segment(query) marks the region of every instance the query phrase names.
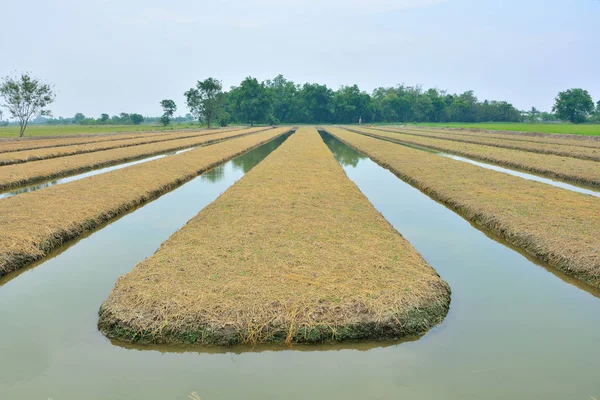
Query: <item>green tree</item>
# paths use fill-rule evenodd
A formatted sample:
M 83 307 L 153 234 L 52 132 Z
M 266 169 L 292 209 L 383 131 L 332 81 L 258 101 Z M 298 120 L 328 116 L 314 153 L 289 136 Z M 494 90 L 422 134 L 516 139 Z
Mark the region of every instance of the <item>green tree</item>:
M 130 121 L 135 125 L 139 125 L 144 121 L 144 117 L 141 114 L 133 113 L 129 115 L 129 117 Z
M 575 124 L 585 122 L 587 118 L 594 110 L 594 104 L 592 98 L 586 90 L 576 88 L 574 89 L 570 89 L 559 93 L 555 100 L 555 103 L 552 110 L 559 119 L 569 121 Z
M 225 97 L 222 91 L 222 86 L 221 82 L 213 78 L 208 78 L 203 81 L 198 81 L 196 87 L 185 92 L 187 105 L 193 115 L 200 121 L 205 120 L 209 128 L 211 127 L 211 122 L 219 116 L 219 114 L 223 112 L 225 104 Z
M 5 77 L 0 85 L 0 94 L 4 99 L 4 103 L 0 104 L 1 106 L 6 107 L 11 115 L 18 120 L 20 127 L 20 137 L 22 137 L 31 118 L 37 115 L 42 116 L 51 116 L 51 111 L 45 108 L 54 101 L 55 95 L 50 85 L 30 76 L 26 73 L 22 73 L 19 77 Z
M 298 107 L 297 89 L 296 85 L 291 81 L 286 79 L 280 74 L 272 80 L 266 80 L 265 85 L 272 101 L 272 116 L 274 120 L 282 122 L 293 122 L 294 114 L 294 110 Z
M 265 121 L 271 110 L 271 99 L 264 83 L 259 83 L 256 78 L 248 77 L 238 87 L 232 88 L 230 98 L 232 102 L 232 108 L 240 120 L 247 121 L 252 127 L 255 123 Z
M 86 119 L 85 115 L 82 113 L 76 113 L 73 119 L 73 123 L 78 124 L 82 124 Z
M 160 102 L 160 104 L 163 109 L 163 114 L 160 120 L 163 125 L 166 126 L 170 123 L 172 117 L 173 117 L 174 113 L 177 109 L 176 105 L 174 101 L 170 99 L 165 99 Z
M 101 124 L 105 124 L 109 119 L 110 118 L 108 114 L 104 113 L 102 113 L 100 118 L 99 121 Z

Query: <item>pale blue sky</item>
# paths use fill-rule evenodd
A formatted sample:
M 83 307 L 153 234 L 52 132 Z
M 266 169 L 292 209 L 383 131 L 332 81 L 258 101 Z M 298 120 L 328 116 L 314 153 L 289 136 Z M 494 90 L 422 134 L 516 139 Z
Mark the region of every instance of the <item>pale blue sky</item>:
M 0 7 L 0 76 L 25 70 L 54 83 L 58 96 L 52 108 L 55 116 L 73 116 L 77 111 L 93 117 L 102 113 L 137 112 L 147 115 L 160 114 L 159 100 L 174 98 L 182 115 L 186 112 L 182 93 L 201 79 L 211 76 L 220 79 L 227 88 L 250 75 L 262 80 L 282 74 L 298 83 L 319 82 L 334 88 L 355 83 L 365 90 L 402 83 L 459 92 L 473 89 L 479 98 L 507 100 L 519 108 L 537 107 L 549 111 L 558 91 L 574 87 L 586 88 L 596 101 L 600 100 L 600 0 L 475 1 L 471 0 L 228 0 L 197 1 L 187 0 L 99 0 L 93 1 L 61 0 L 3 1 Z

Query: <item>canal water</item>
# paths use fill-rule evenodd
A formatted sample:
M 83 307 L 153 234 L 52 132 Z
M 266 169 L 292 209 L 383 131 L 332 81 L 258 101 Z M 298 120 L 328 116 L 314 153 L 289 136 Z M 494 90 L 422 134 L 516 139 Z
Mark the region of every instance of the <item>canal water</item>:
M 2 399 L 37 399 L 70 400 L 91 399 L 186 399 L 193 390 L 203 399 L 386 399 L 581 399 L 600 398 L 600 300 L 597 293 L 583 290 L 472 227 L 468 222 L 337 140 L 323 136 L 336 158 L 377 209 L 405 236 L 452 287 L 451 311 L 443 323 L 421 338 L 413 341 L 313 346 L 218 349 L 135 346 L 108 340 L 96 330 L 97 310 L 111 290 L 117 277 L 130 271 L 136 263 L 151 255 L 168 237 L 276 147 L 275 141 L 221 166 L 112 223 L 34 268 L 0 282 L 0 394 Z

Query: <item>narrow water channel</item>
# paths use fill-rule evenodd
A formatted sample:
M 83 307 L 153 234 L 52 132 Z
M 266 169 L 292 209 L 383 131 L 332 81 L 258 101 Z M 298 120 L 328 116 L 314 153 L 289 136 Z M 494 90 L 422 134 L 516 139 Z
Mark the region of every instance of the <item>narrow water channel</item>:
M 0 193 L 0 199 L 11 197 L 19 194 L 36 191 L 44 188 L 66 183 L 78 180 L 116 170 L 139 164 L 148 162 L 169 156 L 183 153 L 202 146 L 197 146 L 154 156 L 140 159 L 135 161 L 123 163 L 108 167 L 97 169 L 91 171 L 53 180 L 22 187 L 2 193 Z
M 542 183 L 568 190 L 584 194 L 588 194 L 596 197 L 600 197 L 600 190 L 596 190 L 582 187 L 557 180 L 543 177 L 538 175 L 492 164 L 478 161 L 462 156 L 446 153 L 425 147 L 402 142 L 381 137 L 377 137 L 360 132 L 356 130 L 349 130 L 352 132 L 375 138 L 379 140 L 386 141 L 400 145 L 450 158 L 459 161 L 468 163 L 499 172 Z
M 396 344 L 384 343 L 346 344 L 339 346 L 304 346 L 278 351 L 272 348 L 234 350 L 168 347 L 137 347 L 109 341 L 96 330 L 97 310 L 110 291 L 117 277 L 131 270 L 136 263 L 152 254 L 163 241 L 263 157 L 253 152 L 228 163 L 133 212 L 75 244 L 61 254 L 11 280 L 0 283 L 0 391 L 2 399 L 51 399 L 55 400 L 118 399 L 186 400 L 193 390 L 203 399 L 393 399 L 588 399 L 600 396 L 598 373 L 600 369 L 600 299 L 565 282 L 518 253 L 487 237 L 454 213 L 429 198 L 352 149 L 329 137 L 326 141 L 349 176 L 385 217 L 413 244 L 452 287 L 452 306 L 446 321 L 418 340 Z

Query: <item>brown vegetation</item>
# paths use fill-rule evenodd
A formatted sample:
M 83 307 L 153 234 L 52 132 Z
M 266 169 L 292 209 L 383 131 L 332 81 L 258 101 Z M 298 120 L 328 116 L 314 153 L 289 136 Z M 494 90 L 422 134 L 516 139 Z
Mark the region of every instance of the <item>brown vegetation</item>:
M 45 136 L 39 137 L 15 138 L 0 138 L 0 153 L 29 150 L 51 147 L 59 147 L 72 145 L 97 143 L 106 141 L 125 140 L 144 137 L 153 137 L 167 134 L 163 132 L 159 133 L 127 132 L 125 133 L 83 135 L 77 135 L 57 137 L 53 137 L 49 138 Z
M 43 257 L 51 251 L 61 246 L 65 241 L 73 239 L 130 210 L 137 206 L 153 199 L 207 170 L 252 148 L 271 140 L 289 130 L 289 128 L 277 128 L 180 154 L 98 175 L 82 180 L 4 199 L 0 203 L 0 276 L 22 267 Z
M 221 132 L 213 135 L 196 137 L 142 145 L 132 147 L 120 148 L 87 154 L 82 154 L 45 160 L 35 161 L 23 164 L 8 165 L 0 167 L 0 190 L 5 190 L 89 171 L 95 169 L 123 163 L 173 151 L 214 143 L 223 140 L 255 133 L 266 128 L 249 128 L 251 129 Z
M 330 128 L 326 130 L 346 143 L 369 156 L 376 162 L 389 169 L 402 179 L 458 212 L 467 219 L 526 251 L 538 259 L 594 287 L 600 286 L 600 203 L 596 197 L 577 193 L 536 182 L 527 180 L 392 143 L 372 138 L 337 128 Z
M 139 138 L 127 139 L 121 139 L 81 144 L 69 145 L 54 147 L 48 147 L 28 150 L 0 153 L 0 166 L 34 161 L 87 153 L 134 146 L 152 143 L 164 142 L 173 140 L 190 138 L 217 134 L 230 130 L 218 130 L 210 131 L 204 130 L 204 131 L 180 133 L 171 133 L 160 135 L 150 135 Z
M 152 342 L 185 342 L 226 345 L 241 343 L 288 342 L 311 342 L 395 338 L 423 333 L 442 320 L 447 312 L 450 299 L 448 286 L 405 239 L 383 218 L 345 174 L 314 128 L 301 128 L 279 148 L 163 244 L 154 255 L 136 266 L 133 271 L 118 280 L 116 286 L 101 308 L 99 328 L 109 336 L 131 341 Z
M 459 155 L 476 160 L 525 171 L 577 184 L 600 188 L 600 162 L 546 154 L 539 154 L 484 145 L 438 139 L 432 137 L 414 136 L 399 134 L 364 128 L 350 130 L 378 138 L 382 138 L 395 142 L 415 145 L 451 154 Z
M 534 153 L 576 158 L 584 160 L 600 161 L 600 147 L 590 147 L 577 145 L 572 141 L 565 143 L 554 140 L 542 138 L 535 141 L 516 140 L 504 137 L 500 138 L 485 134 L 481 135 L 476 135 L 456 134 L 452 132 L 445 132 L 424 130 L 392 129 L 383 127 L 374 129 L 380 132 L 393 132 L 407 140 L 417 140 L 423 138 L 438 139 L 452 142 L 467 143 L 505 149 L 517 150 Z

